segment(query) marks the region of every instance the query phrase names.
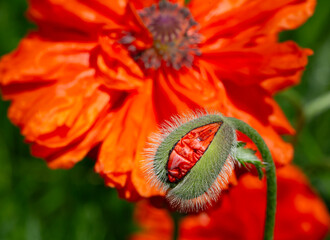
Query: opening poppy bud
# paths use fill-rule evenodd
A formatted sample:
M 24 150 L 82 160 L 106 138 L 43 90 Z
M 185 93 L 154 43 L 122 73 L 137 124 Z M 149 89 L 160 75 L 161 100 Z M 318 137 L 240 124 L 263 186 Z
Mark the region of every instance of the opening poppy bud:
M 234 165 L 234 160 L 233 156 L 236 146 L 236 131 L 226 119 L 221 114 L 195 114 L 190 116 L 178 117 L 173 117 L 171 122 L 166 122 L 162 127 L 160 134 L 152 138 L 152 146 L 147 150 L 148 154 L 148 161 L 146 165 L 146 172 L 152 184 L 165 192 L 171 206 L 181 212 L 190 212 L 203 210 L 210 206 L 217 200 L 222 189 L 228 184 L 229 178 L 233 171 Z

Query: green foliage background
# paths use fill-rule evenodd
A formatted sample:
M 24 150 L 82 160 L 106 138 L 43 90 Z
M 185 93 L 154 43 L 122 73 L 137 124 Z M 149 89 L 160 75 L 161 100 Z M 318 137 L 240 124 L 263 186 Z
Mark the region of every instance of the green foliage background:
M 132 222 L 132 215 L 133 205 L 118 198 L 115 190 L 105 187 L 103 181 L 93 170 L 94 161 L 87 159 L 77 164 L 72 170 L 50 170 L 43 161 L 30 156 L 28 146 L 24 143 L 18 129 L 10 123 L 6 115 L 9 103 L 1 101 L 0 106 L 0 239 L 20 240 L 59 239 L 126 239 L 128 235 L 137 229 Z M 276 98 L 297 131 L 297 137 L 287 139 L 293 142 L 295 147 L 295 154 L 294 163 L 300 166 L 308 176 L 312 184 L 330 208 L 330 113 L 329 109 L 330 103 L 330 0 L 319 0 L 315 14 L 307 23 L 297 30 L 282 33 L 281 40 L 293 39 L 301 46 L 313 49 L 315 54 L 311 57 L 301 84 L 277 95 Z M 25 15 L 27 4 L 24 0 L 0 0 L 0 56 L 13 50 L 21 39 L 33 25 L 26 20 Z

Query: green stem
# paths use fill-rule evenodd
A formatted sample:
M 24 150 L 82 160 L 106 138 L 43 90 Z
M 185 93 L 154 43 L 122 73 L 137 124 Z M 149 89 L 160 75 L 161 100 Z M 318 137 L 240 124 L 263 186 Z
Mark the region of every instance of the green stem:
M 274 233 L 275 216 L 276 208 L 276 194 L 277 190 L 276 181 L 276 177 L 275 166 L 270 152 L 267 146 L 262 138 L 257 131 L 244 122 L 240 120 L 233 118 L 228 118 L 237 130 L 241 132 L 250 138 L 255 144 L 259 150 L 262 156 L 263 161 L 265 164 L 267 184 L 267 197 L 266 218 L 264 232 L 264 240 L 269 240 L 273 239 Z
M 173 221 L 173 240 L 178 240 L 179 238 L 179 225 L 181 217 L 181 214 L 177 212 L 171 212 L 171 214 Z

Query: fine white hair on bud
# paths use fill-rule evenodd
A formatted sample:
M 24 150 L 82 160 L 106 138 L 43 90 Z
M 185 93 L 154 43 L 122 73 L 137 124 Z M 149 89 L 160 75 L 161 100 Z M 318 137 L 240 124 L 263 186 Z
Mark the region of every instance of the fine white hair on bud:
M 213 205 L 218 199 L 221 191 L 228 183 L 234 168 L 235 159 L 234 157 L 237 144 L 237 140 L 235 128 L 227 121 L 225 117 L 218 113 L 209 113 L 201 111 L 180 116 L 174 116 L 171 120 L 164 123 L 161 127 L 159 133 L 155 133 L 150 139 L 149 145 L 145 152 L 146 156 L 143 164 L 145 173 L 150 184 L 163 192 L 172 207 L 178 211 L 183 212 L 196 212 L 204 210 Z

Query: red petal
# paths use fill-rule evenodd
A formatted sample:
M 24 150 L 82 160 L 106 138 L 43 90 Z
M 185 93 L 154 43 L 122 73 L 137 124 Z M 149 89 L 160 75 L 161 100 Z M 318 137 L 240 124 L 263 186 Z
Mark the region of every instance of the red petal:
M 123 14 L 126 6 L 125 2 L 121 3 L 120 1 L 113 1 L 106 3 L 106 1 L 94 1 L 88 0 L 84 1 L 74 0 L 67 1 L 63 0 L 30 0 L 29 16 L 46 32 L 51 33 L 53 27 L 64 30 L 70 31 L 82 35 L 96 36 L 97 31 L 103 26 L 106 25 L 110 26 L 115 24 L 120 19 L 120 15 Z
M 137 191 L 141 195 L 146 197 L 158 193 L 155 189 L 151 189 L 148 183 L 145 182 L 145 177 L 140 167 L 144 149 L 148 136 L 158 128 L 155 122 L 151 99 L 151 85 L 149 80 L 141 91 L 137 93 L 129 95 L 121 107 L 113 110 L 113 118 L 109 124 L 111 124 L 110 133 L 102 144 L 97 162 L 95 167 L 96 171 L 104 177 L 108 185 L 115 186 L 124 193 L 126 198 L 132 198 Z
M 67 76 L 70 81 L 64 81 L 53 86 L 40 88 L 33 91 L 29 91 L 19 94 L 14 98 L 9 110 L 9 118 L 21 128 L 22 133 L 28 141 L 35 142 L 50 147 L 57 147 L 64 146 L 80 136 L 91 127 L 98 115 L 109 103 L 110 98 L 108 94 L 99 90 L 99 84 L 92 82 L 96 80 L 91 76 L 95 73 L 92 71 L 87 71 L 75 76 Z
M 23 84 L 38 83 L 43 83 L 41 84 L 57 81 L 64 75 L 74 75 L 88 68 L 90 59 L 90 51 L 95 47 L 95 43 L 61 42 L 55 42 L 44 39 L 36 34 L 30 34 L 29 36 L 22 40 L 17 50 L 3 57 L 0 63 L 0 85 L 5 86 L 15 83 Z M 7 97 L 6 91 L 4 90 L 5 99 Z
M 213 0 L 205 2 L 198 0 L 192 0 L 189 5 L 192 13 L 196 17 L 196 21 L 202 25 L 201 33 L 210 40 L 215 41 L 220 38 L 231 38 L 245 31 L 253 30 L 255 36 L 263 34 L 271 35 L 285 29 L 294 29 L 306 21 L 313 13 L 315 5 L 315 0 L 304 0 L 300 1 L 292 0 L 266 1 L 262 0 L 250 1 L 243 0 L 241 1 L 233 0 L 217 1 Z
M 90 128 L 76 139 L 72 142 L 67 144 L 66 146 L 55 148 L 51 148 L 44 145 L 40 145 L 34 142 L 31 148 L 32 154 L 37 157 L 44 158 L 47 162 L 49 167 L 54 168 L 70 168 L 76 163 L 84 158 L 91 149 L 104 140 L 105 136 L 108 134 L 109 126 L 108 122 L 109 122 L 112 116 L 108 114 L 106 110 L 101 113 Z
M 299 82 L 301 74 L 307 64 L 307 56 L 311 54 L 312 51 L 300 49 L 294 42 L 276 43 L 271 40 L 265 39 L 256 43 L 258 45 L 248 47 L 244 45 L 244 41 L 239 42 L 226 45 L 225 43 L 216 50 L 209 46 L 202 49 L 203 51 L 202 59 L 213 65 L 216 73 L 220 79 L 233 82 L 240 86 L 245 85 L 250 85 L 263 82 L 264 87 L 273 93 L 281 89 L 297 83 Z
M 101 48 L 99 52 L 96 57 L 95 67 L 97 71 L 98 76 L 102 77 L 103 82 L 108 88 L 117 89 L 128 90 L 135 89 L 143 85 L 144 81 L 144 74 L 140 67 L 132 58 L 128 50 L 118 43 L 118 41 L 113 39 L 108 36 L 111 34 L 100 36 L 99 40 Z
M 168 119 L 172 116 L 179 113 L 187 112 L 187 110 L 206 109 L 217 109 L 221 106 L 226 104 L 226 98 L 223 86 L 220 81 L 214 78 L 213 73 L 209 71 L 202 61 L 197 63 L 196 63 L 193 69 L 184 68 L 179 71 L 174 71 L 166 68 L 158 71 L 157 75 L 154 76 L 154 90 L 153 99 L 158 112 L 159 121 L 163 121 L 164 119 Z M 166 108 L 162 107 L 166 105 Z

